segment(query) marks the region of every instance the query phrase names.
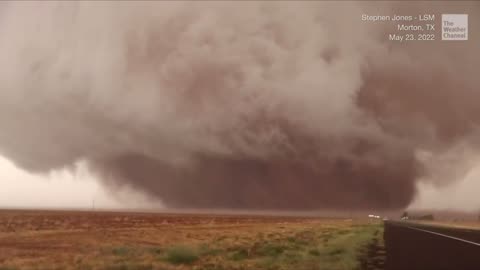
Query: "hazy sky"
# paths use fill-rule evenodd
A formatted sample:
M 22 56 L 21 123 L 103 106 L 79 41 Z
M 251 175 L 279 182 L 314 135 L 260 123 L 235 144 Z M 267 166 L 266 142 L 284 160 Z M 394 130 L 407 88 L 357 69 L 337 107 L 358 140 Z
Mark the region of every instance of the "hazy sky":
M 94 200 L 96 208 L 124 208 L 163 207 L 160 203 L 155 204 L 149 203 L 142 195 L 129 190 L 118 191 L 114 196 L 105 191 L 102 187 L 97 184 L 95 178 L 85 173 L 72 173 L 66 170 L 62 171 L 55 171 L 49 174 L 41 175 L 32 174 L 17 167 L 10 161 L 0 156 L 0 208 L 79 208 L 91 208 Z
M 416 200 L 412 203 L 411 208 L 421 208 L 428 209 L 426 208 L 441 209 L 450 209 L 472 211 L 476 211 L 480 210 L 480 196 L 477 194 L 480 189 L 480 183 L 479 179 L 480 175 L 480 169 L 478 166 L 470 172 L 465 178 L 456 182 L 446 187 L 436 188 L 431 185 L 420 182 L 419 187 L 420 191 Z
M 121 192 L 114 196 L 100 186 L 92 176 L 84 173 L 73 174 L 67 171 L 57 171 L 47 175 L 33 175 L 17 167 L 10 161 L 0 156 L 0 207 L 43 208 L 90 208 L 94 199 L 96 208 L 130 208 L 155 207 L 162 208 L 161 203 L 150 203 L 141 195 L 130 190 Z M 480 174 L 480 168 L 476 168 L 466 178 L 447 187 L 435 188 L 427 184 L 420 184 L 420 193 L 410 208 L 426 208 L 453 209 L 474 211 L 480 209 L 480 199 L 478 192 L 480 185 L 478 178 Z

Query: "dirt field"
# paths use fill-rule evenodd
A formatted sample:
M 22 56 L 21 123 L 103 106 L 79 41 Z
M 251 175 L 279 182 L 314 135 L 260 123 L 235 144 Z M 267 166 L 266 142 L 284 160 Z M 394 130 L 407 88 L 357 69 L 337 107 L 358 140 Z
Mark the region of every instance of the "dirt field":
M 296 269 L 354 269 L 360 265 L 359 258 L 366 252 L 364 248 L 378 233 L 380 226 L 350 220 L 279 217 L 184 215 L 174 215 L 143 213 L 73 212 L 49 211 L 5 211 L 0 211 L 0 269 L 146 269 Z

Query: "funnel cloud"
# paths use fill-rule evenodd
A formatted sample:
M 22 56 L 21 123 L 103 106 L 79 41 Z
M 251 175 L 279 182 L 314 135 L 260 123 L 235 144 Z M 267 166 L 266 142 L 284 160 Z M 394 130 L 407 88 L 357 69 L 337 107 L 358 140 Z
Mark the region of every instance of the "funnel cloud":
M 477 154 L 480 107 L 479 77 L 474 68 L 480 63 L 479 38 L 472 34 L 467 42 L 430 42 L 392 43 L 385 38 L 392 25 L 361 21 L 361 14 L 406 14 L 451 12 L 469 14 L 470 33 L 478 32 L 480 9 L 479 3 L 386 3 L 277 2 L 150 2 L 10 2 L 0 4 L 0 153 L 31 172 L 43 172 L 71 166 L 80 161 L 87 161 L 90 170 L 110 189 L 127 186 L 159 199 L 168 207 L 193 208 L 312 210 L 317 209 L 400 209 L 409 205 L 415 197 L 417 181 L 429 181 L 437 185 L 446 185 L 468 172 Z

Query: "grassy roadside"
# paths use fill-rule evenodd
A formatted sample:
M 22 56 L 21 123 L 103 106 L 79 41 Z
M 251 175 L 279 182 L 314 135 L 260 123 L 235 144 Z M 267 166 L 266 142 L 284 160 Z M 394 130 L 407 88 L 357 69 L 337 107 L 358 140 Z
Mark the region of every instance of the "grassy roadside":
M 219 240 L 197 246 L 182 245 L 167 247 L 163 250 L 157 251 L 156 262 L 149 268 L 138 264 L 127 265 L 125 269 L 187 269 L 210 270 L 238 270 L 245 269 L 286 270 L 294 269 L 303 270 L 323 269 L 334 270 L 354 270 L 360 268 L 360 257 L 366 255 L 367 246 L 382 229 L 381 225 L 356 225 L 345 227 L 324 227 L 298 228 L 282 235 L 278 233 L 258 234 L 253 241 L 247 243 L 243 241 L 231 242 Z

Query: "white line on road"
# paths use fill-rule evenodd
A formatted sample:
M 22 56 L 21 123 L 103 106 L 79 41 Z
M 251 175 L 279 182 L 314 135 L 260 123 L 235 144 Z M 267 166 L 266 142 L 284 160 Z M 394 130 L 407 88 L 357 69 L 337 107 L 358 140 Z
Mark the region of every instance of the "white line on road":
M 443 234 L 426 230 L 421 229 L 413 227 L 407 226 L 406 227 L 408 228 L 420 231 L 425 232 L 436 235 L 441 236 L 452 239 L 467 243 L 475 245 L 480 247 L 480 243 L 478 243 L 474 242 L 459 238 Z

